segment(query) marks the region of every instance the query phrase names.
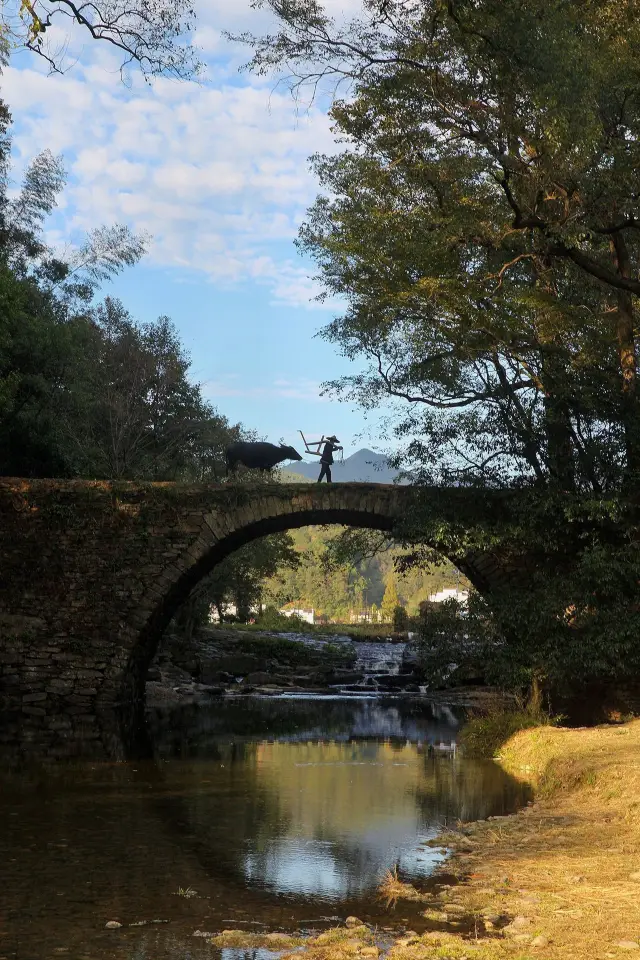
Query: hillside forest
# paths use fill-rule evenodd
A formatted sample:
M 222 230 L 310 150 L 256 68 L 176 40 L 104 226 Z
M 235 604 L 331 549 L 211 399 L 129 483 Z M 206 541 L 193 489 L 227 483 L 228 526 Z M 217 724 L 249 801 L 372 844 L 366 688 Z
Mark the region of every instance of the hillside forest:
M 364 616 L 376 622 L 380 616 L 385 623 L 392 619 L 384 606 L 402 605 L 413 617 L 418 614 L 420 602 L 446 587 L 468 588 L 467 580 L 450 563 L 434 564 L 401 570 L 395 561 L 402 554 L 392 545 L 368 541 L 373 548 L 368 556 L 352 553 L 351 557 L 336 557 L 333 547 L 337 538 L 344 537 L 346 531 L 338 527 L 307 527 L 291 532 L 294 549 L 299 558 L 297 563 L 283 567 L 265 582 L 263 601 L 279 607 L 292 602 L 303 608 L 313 608 L 317 614 L 330 620 L 348 623 L 353 617 Z

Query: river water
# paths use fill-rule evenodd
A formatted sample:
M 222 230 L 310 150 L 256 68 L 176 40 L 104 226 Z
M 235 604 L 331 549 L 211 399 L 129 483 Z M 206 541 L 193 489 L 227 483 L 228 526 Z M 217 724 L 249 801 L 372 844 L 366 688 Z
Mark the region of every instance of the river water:
M 221 956 L 197 931 L 317 928 L 338 923 L 351 913 L 384 927 L 420 926 L 416 908 L 387 909 L 375 893 L 385 871 L 397 867 L 402 877 L 424 882 L 443 856 L 423 844 L 447 822 L 476 819 L 512 811 L 525 802 L 524 791 L 495 764 L 464 759 L 453 748 L 461 717 L 452 709 L 418 701 L 365 698 L 240 698 L 149 716 L 150 758 L 126 763 L 87 762 L 39 766 L 2 774 L 0 800 L 0 960 L 51 960 L 57 956 L 83 960 L 180 960 Z M 113 919 L 123 925 L 115 931 L 104 928 Z

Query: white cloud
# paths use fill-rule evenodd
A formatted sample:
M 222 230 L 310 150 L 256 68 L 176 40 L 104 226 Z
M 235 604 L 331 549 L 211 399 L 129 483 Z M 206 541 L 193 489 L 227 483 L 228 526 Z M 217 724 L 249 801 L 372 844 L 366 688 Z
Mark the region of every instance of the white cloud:
M 326 398 L 320 395 L 320 382 L 302 378 L 294 380 L 278 379 L 266 385 L 243 386 L 237 385 L 237 375 L 230 375 L 218 380 L 211 380 L 203 382 L 201 386 L 203 393 L 207 399 L 214 400 L 227 397 L 234 397 L 254 399 L 282 399 L 319 402 L 327 402 Z
M 316 105 L 299 114 L 288 92 L 229 70 L 248 55 L 222 38 L 222 29 L 263 29 L 266 16 L 250 10 L 249 1 L 212 0 L 202 6 L 196 38 L 203 50 L 217 58 L 209 61 L 209 82 L 201 83 L 159 79 L 148 85 L 134 75 L 129 89 L 120 83 L 117 55 L 101 43 L 85 44 L 83 57 L 91 56 L 90 63 L 79 62 L 68 75 L 46 77 L 39 62 L 22 58 L 4 72 L 2 95 L 13 111 L 16 176 L 31 158 L 45 148 L 62 153 L 70 176 L 62 210 L 48 229 L 61 243 L 77 242 L 83 232 L 102 223 L 124 222 L 155 237 L 149 257 L 159 267 L 200 272 L 212 282 L 227 285 L 250 281 L 268 288 L 271 301 L 280 305 L 318 307 L 308 302 L 318 291 L 291 245 L 298 226 L 319 188 L 308 168 L 309 154 L 335 150 L 326 114 Z M 332 0 L 332 5 L 355 9 L 357 0 Z

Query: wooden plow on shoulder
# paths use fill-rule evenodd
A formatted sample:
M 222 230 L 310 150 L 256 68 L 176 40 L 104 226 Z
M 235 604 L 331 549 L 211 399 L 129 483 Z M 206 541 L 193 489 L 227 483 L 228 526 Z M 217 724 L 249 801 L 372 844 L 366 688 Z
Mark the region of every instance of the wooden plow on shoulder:
M 305 447 L 305 453 L 320 457 L 322 454 L 322 449 L 328 438 L 323 435 L 319 441 L 308 441 L 302 431 L 300 429 L 299 432 Z M 340 453 L 340 460 L 343 461 L 343 451 L 342 447 L 339 447 Z

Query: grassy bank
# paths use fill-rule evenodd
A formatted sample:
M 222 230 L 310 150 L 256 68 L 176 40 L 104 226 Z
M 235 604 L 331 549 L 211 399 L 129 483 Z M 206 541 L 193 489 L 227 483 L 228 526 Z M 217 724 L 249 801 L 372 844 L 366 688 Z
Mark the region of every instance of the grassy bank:
M 364 927 L 331 931 L 309 941 L 301 953 L 299 939 L 280 946 L 286 957 L 311 957 L 315 960 L 338 960 L 377 955 L 381 946 L 389 960 L 530 960 L 596 960 L 640 954 L 640 720 L 620 726 L 573 730 L 547 726 L 517 732 L 502 749 L 501 762 L 514 776 L 530 781 L 536 792 L 536 802 L 515 816 L 464 825 L 439 840 L 455 851 L 444 869 L 458 876 L 459 884 L 442 886 L 435 894 L 423 895 L 390 875 L 381 893 L 401 906 L 403 898 L 423 900 L 425 914 L 437 929 L 421 936 L 408 933 L 391 944 L 381 942 Z
M 573 730 L 546 726 L 516 733 L 501 750 L 501 762 L 513 775 L 528 781 L 536 788 L 536 802 L 516 816 L 463 826 L 449 841 L 456 852 L 447 866 L 463 881 L 454 889 L 456 902 L 468 916 L 474 916 L 489 940 L 457 941 L 431 948 L 425 940 L 392 953 L 396 960 L 421 960 L 428 957 L 516 958 L 520 960 L 543 956 L 555 960 L 586 960 L 640 954 L 640 720 L 620 726 Z M 445 893 L 443 911 L 447 910 Z

